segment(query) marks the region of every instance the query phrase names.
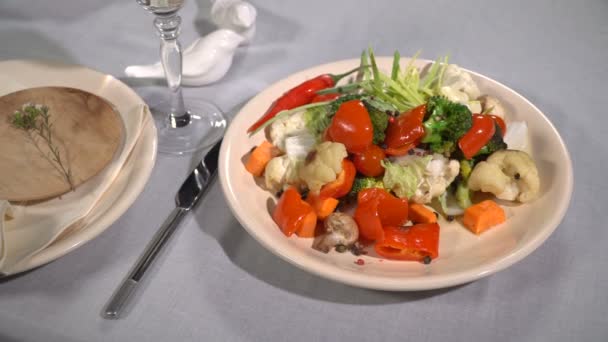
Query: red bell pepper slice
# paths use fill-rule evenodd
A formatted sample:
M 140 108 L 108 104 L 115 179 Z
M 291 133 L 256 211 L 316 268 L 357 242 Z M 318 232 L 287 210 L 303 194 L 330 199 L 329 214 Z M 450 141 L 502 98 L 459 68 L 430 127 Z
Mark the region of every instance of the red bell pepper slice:
M 277 224 L 283 233 L 288 237 L 295 233 L 299 235 L 306 232 L 314 231 L 317 221 L 317 216 L 313 208 L 306 202 L 302 198 L 298 191 L 293 187 L 289 187 L 282 194 L 272 214 L 273 219 Z
M 487 115 L 473 114 L 473 123 L 471 129 L 460 138 L 458 144 L 466 159 L 470 159 L 474 157 L 481 148 L 487 144 L 495 133 L 495 120 L 490 116 Z
M 500 117 L 495 115 L 489 114 L 489 116 L 493 118 L 493 119 L 500 128 L 501 130 L 501 136 L 502 134 L 503 138 L 506 133 L 506 125 L 504 120 Z
M 389 122 L 386 133 L 385 143 L 387 147 L 384 153 L 391 155 L 403 155 L 418 144 L 425 133 L 423 125 L 423 121 L 426 111 L 426 104 L 424 104 L 414 108 L 407 112 L 402 114 L 394 120 Z
M 384 233 L 378 210 L 379 201 L 376 198 L 375 200 L 359 201 L 354 214 L 354 218 L 358 226 L 360 235 L 363 240 L 372 241 L 382 240 L 384 237 Z
M 335 180 L 331 182 L 326 184 L 322 187 L 320 191 L 319 196 L 324 198 L 328 197 L 339 198 L 344 196 L 348 194 L 352 187 L 356 174 L 356 169 L 352 161 L 345 158 L 342 162 L 342 170 Z
M 372 241 L 382 240 L 384 235 L 383 226 L 392 225 L 401 225 L 408 221 L 408 204 L 407 199 L 401 199 L 394 196 L 383 189 L 377 188 L 371 188 L 360 191 L 358 195 L 358 203 L 354 217 L 358 225 L 360 234 L 364 239 Z
M 439 237 L 439 225 L 436 223 L 428 223 L 424 224 L 417 224 L 410 227 L 401 228 L 390 226 L 384 228 L 384 239 L 376 243 L 374 247 L 377 254 L 388 259 L 426 262 L 438 257 Z

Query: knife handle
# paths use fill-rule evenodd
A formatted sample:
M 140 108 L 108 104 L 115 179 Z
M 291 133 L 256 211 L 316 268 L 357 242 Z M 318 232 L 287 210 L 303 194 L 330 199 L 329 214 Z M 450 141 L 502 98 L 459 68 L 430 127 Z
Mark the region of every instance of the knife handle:
M 155 259 L 179 224 L 184 215 L 187 213 L 187 209 L 176 207 L 155 234 L 153 238 L 148 244 L 134 266 L 112 296 L 103 311 L 102 316 L 108 319 L 118 319 L 121 315 L 133 294 L 137 288 L 146 271 Z

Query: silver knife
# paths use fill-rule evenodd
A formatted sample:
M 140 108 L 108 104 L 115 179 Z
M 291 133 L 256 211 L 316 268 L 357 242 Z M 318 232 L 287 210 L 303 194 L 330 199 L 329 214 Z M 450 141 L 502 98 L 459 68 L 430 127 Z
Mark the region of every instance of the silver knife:
M 181 220 L 197 203 L 202 198 L 212 182 L 217 172 L 219 152 L 222 141 L 220 139 L 209 151 L 184 182 L 177 193 L 175 199 L 176 207 L 168 217 L 149 243 L 144 251 L 121 284 L 114 293 L 107 304 L 102 313 L 103 317 L 109 319 L 116 319 L 120 318 L 127 304 L 134 293 L 147 270 L 179 224 Z

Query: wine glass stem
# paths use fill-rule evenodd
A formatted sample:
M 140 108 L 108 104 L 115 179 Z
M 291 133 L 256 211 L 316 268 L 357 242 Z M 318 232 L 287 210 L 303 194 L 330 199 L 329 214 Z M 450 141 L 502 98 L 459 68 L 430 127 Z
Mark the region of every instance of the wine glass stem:
M 168 117 L 170 126 L 175 128 L 188 125 L 190 121 L 190 116 L 184 107 L 184 103 L 181 89 L 182 69 L 182 50 L 178 39 L 181 21 L 181 17 L 173 13 L 168 15 L 157 15 L 154 21 L 154 24 L 160 34 L 161 42 L 160 48 L 161 60 L 170 92 L 170 99 L 171 109 Z

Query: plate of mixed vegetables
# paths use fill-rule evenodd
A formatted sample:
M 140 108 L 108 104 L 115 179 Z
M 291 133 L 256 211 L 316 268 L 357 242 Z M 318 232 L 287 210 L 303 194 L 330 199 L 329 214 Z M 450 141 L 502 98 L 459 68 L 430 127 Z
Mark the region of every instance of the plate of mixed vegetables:
M 416 58 L 378 57 L 369 49 L 358 58 L 322 65 L 295 74 L 269 87 L 245 105 L 229 126 L 220 155 L 220 180 L 229 205 L 240 223 L 266 248 L 297 266 L 324 277 L 356 286 L 389 290 L 418 290 L 451 286 L 474 280 L 508 267 L 533 251 L 554 231 L 566 212 L 572 192 L 572 167 L 568 152 L 556 129 L 538 109 L 523 97 L 500 83 L 450 63 L 446 57 L 433 61 Z

